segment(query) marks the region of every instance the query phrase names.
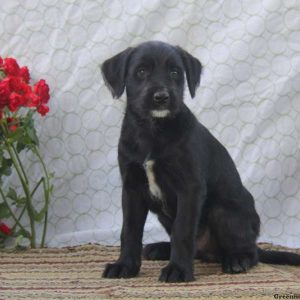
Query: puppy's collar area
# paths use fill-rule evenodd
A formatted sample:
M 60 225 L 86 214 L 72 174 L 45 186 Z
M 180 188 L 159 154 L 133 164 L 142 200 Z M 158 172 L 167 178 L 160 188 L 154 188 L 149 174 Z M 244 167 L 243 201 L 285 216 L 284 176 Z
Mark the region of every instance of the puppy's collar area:
M 151 116 L 155 118 L 164 118 L 168 116 L 169 114 L 170 116 L 170 110 L 152 110 L 151 112 Z

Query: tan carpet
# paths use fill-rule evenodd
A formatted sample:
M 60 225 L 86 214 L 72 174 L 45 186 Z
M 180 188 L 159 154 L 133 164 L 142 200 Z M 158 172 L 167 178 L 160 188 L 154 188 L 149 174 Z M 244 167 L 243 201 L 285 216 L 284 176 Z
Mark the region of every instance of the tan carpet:
M 156 262 L 143 261 L 140 274 L 137 278 L 116 280 L 102 279 L 101 274 L 105 263 L 110 262 L 116 259 L 119 251 L 119 247 L 107 247 L 95 245 L 87 245 L 73 248 L 33 250 L 12 253 L 0 252 L 0 299 L 105 299 L 114 297 L 119 298 L 162 298 L 206 298 L 215 299 L 240 297 L 244 298 L 253 297 L 257 299 L 274 299 L 274 294 L 286 295 L 293 294 L 300 297 L 300 267 L 279 266 L 260 264 L 246 274 L 232 275 L 222 274 L 219 264 L 206 264 L 195 260 L 195 273 L 196 281 L 186 284 L 165 284 L 157 282 L 160 270 L 167 262 Z M 268 244 L 264 244 L 263 248 L 269 248 Z

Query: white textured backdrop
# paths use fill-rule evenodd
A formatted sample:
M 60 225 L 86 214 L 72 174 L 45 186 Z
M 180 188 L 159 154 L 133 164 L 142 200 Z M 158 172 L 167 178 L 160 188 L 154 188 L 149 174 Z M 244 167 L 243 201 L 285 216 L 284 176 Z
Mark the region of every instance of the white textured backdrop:
M 122 220 L 121 207 L 121 185 L 117 162 L 117 145 L 125 100 L 113 101 L 100 76 L 99 63 L 127 47 L 148 40 L 160 40 L 180 45 L 200 59 L 204 66 L 204 72 L 198 94 L 194 100 L 186 99 L 188 105 L 197 116 L 229 150 L 237 165 L 244 183 L 255 197 L 257 209 L 262 221 L 261 240 L 294 247 L 300 246 L 300 48 L 300 0 L 226 0 L 222 1 L 176 0 L 109 0 L 105 1 L 37 0 L 0 0 L 0 56 L 15 56 L 22 65 L 29 65 L 33 79 L 45 78 L 50 85 L 52 93 L 51 110 L 47 118 L 37 120 L 42 151 L 51 170 L 55 172 L 55 190 L 50 209 L 48 240 L 48 246 L 62 246 L 93 242 L 108 244 L 118 244 Z M 152 241 L 167 238 L 152 215 L 146 224 L 145 241 Z M 33 160 L 30 165 L 33 172 L 36 164 Z

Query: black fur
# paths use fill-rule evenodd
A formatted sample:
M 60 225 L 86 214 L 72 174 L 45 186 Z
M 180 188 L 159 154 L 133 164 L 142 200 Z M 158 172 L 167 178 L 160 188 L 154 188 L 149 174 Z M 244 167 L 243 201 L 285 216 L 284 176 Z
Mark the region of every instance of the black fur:
M 299 256 L 281 255 L 259 250 L 256 245 L 256 240 L 259 233 L 260 221 L 255 209 L 253 197 L 243 185 L 234 163 L 227 151 L 195 117 L 183 102 L 184 78 L 185 73 L 192 98 L 199 84 L 202 66 L 199 61 L 181 48 L 160 42 L 148 42 L 126 50 L 104 62 L 102 69 L 103 76 L 114 97 L 119 98 L 126 87 L 127 105 L 120 138 L 118 152 L 119 165 L 123 184 L 122 198 L 123 222 L 121 237 L 121 253 L 118 262 L 106 266 L 103 276 L 109 278 L 132 277 L 138 274 L 141 263 L 143 229 L 148 211 L 153 211 L 170 236 L 170 243 L 166 242 L 147 245 L 144 250 L 145 259 L 170 259 L 169 264 L 161 271 L 160 280 L 166 282 L 193 281 L 193 259 L 199 257 L 209 261 L 217 261 L 221 263 L 224 272 L 237 273 L 246 271 L 260 260 L 270 263 L 282 263 L 299 264 Z M 150 193 L 148 180 L 145 170 L 145 163 L 150 160 L 154 161 L 153 170 L 157 184 L 162 192 L 162 198 L 158 199 Z M 152 114 L 154 110 L 167 110 L 168 114 L 161 118 Z

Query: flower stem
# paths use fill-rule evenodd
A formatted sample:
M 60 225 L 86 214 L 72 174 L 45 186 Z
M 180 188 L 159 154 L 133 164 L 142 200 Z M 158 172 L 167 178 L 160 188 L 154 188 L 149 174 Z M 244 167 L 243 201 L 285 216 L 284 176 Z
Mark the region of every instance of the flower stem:
M 26 231 L 25 229 L 22 225 L 19 220 L 20 220 L 21 217 L 17 218 L 11 209 L 5 195 L 4 194 L 0 186 L 0 193 L 2 198 L 8 209 L 11 216 L 14 220 L 17 226 L 18 225 L 22 230 Z
M 38 182 L 33 190 L 30 195 L 31 195 L 32 198 L 33 196 L 40 185 L 45 179 L 43 176 Z
M 45 240 L 46 236 L 48 221 L 48 212 L 49 200 L 51 191 L 50 182 L 50 176 L 48 172 L 44 162 L 40 153 L 35 144 L 32 149 L 32 150 L 37 156 L 39 160 L 42 165 L 43 170 L 45 174 L 45 178 L 43 178 L 43 183 L 45 202 L 45 215 L 43 232 L 40 246 L 43 248 L 45 244 Z
M 21 170 L 25 181 L 28 186 L 29 181 L 27 177 L 26 173 L 22 164 L 19 157 L 18 153 L 13 145 L 11 143 L 11 146 L 14 152 L 19 164 Z
M 14 226 L 12 228 L 12 232 L 14 232 L 16 227 L 17 227 L 17 224 L 22 230 L 26 230 L 25 229 L 23 226 L 21 227 L 20 221 L 24 214 L 26 210 L 26 206 L 24 206 L 22 211 L 17 219 L 18 220 L 18 224 L 17 221 Z
M 30 242 L 32 248 L 36 248 L 36 239 L 34 215 L 34 211 L 32 205 L 31 197 L 28 185 L 23 177 L 21 171 L 20 172 L 19 162 L 21 166 L 22 164 L 20 160 L 15 157 L 19 155 L 17 153 L 16 156 L 11 148 L 11 145 L 7 142 L 5 142 L 6 146 L 6 148 L 12 160 L 12 161 L 17 173 L 22 185 L 26 198 L 26 203 L 28 215 L 30 220 L 31 234 Z

